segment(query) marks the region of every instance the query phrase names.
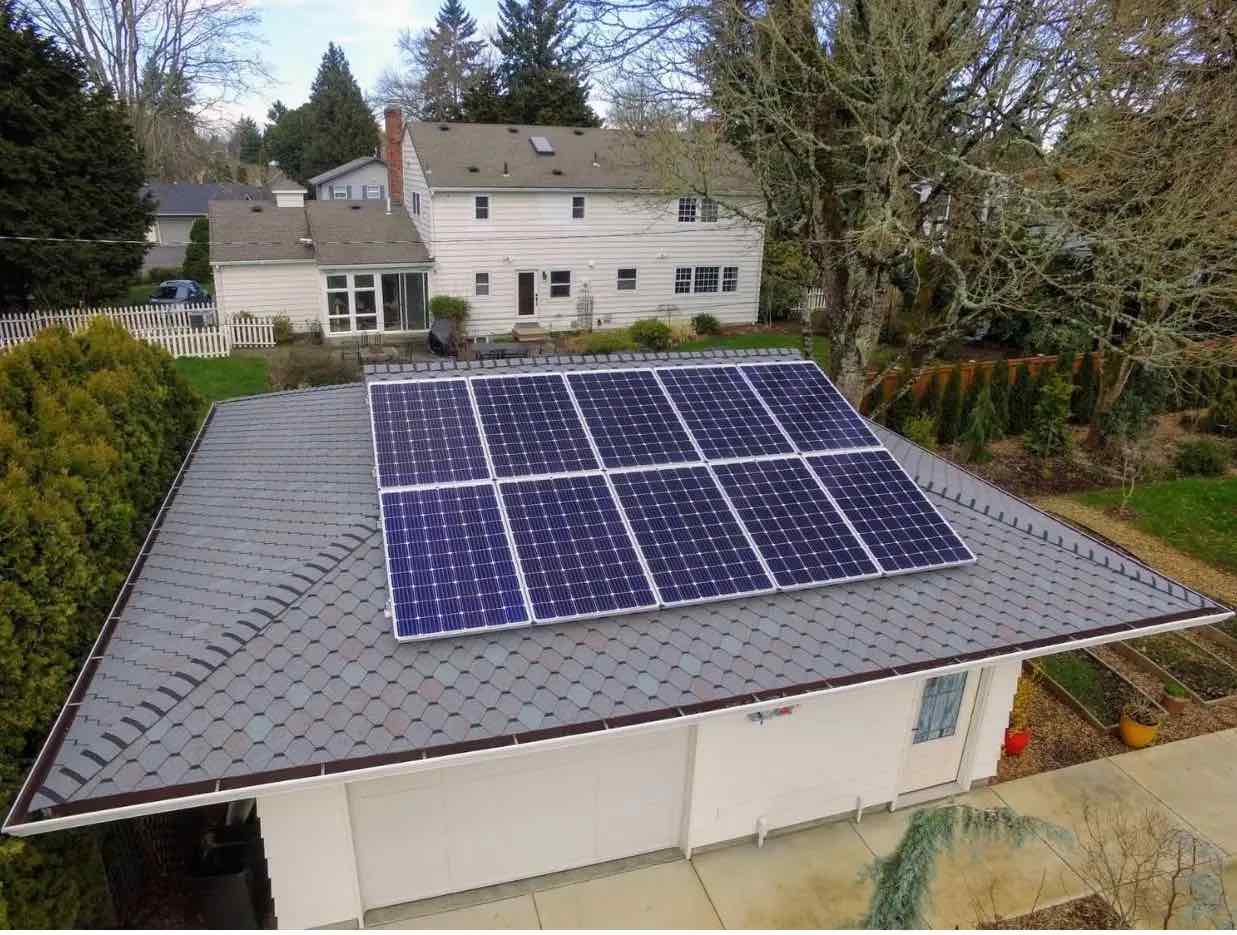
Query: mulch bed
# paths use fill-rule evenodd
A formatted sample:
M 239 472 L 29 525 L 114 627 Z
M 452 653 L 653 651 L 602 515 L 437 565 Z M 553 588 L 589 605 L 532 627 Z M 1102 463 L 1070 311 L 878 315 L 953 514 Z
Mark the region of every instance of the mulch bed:
M 1033 929 L 1038 930 L 1103 930 L 1120 928 L 1119 918 L 1104 899 L 1097 895 L 1089 895 L 1010 919 L 1004 919 L 979 926 L 984 929 L 999 930 Z
M 1205 700 L 1217 700 L 1237 693 L 1237 671 L 1215 661 L 1188 639 L 1173 633 L 1164 633 L 1130 640 L 1129 645 L 1142 653 Z
M 1047 656 L 1037 660 L 1037 665 L 1102 724 L 1110 728 L 1117 726 L 1126 703 L 1144 700 L 1139 692 L 1085 651 L 1073 650 Z
M 968 469 L 1001 488 L 1021 497 L 1029 497 L 1073 493 L 1113 484 L 1112 478 L 1102 473 L 1085 459 L 1077 456 L 1041 459 L 1027 452 L 1022 437 L 1010 437 L 994 443 L 989 447 L 993 457 L 985 463 L 964 465 Z M 1075 429 L 1077 444 L 1085 436 L 1085 430 Z M 961 458 L 948 452 L 942 453 L 960 463 Z

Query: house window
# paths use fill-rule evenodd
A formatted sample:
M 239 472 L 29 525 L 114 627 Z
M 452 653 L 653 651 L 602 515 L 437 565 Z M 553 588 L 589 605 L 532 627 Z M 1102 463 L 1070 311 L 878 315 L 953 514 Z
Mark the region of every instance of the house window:
M 475 275 L 474 295 L 479 296 L 489 296 L 490 292 L 490 274 L 487 272 L 477 272 Z
M 375 287 L 375 276 L 371 274 L 355 274 L 353 294 L 355 321 L 354 326 L 356 330 L 361 332 L 378 330 L 377 319 L 377 299 Z
M 674 290 L 675 294 L 690 294 L 691 290 L 693 272 L 691 267 L 678 267 L 675 271 L 675 277 Z
M 363 187 L 363 200 L 380 200 L 382 197 L 382 186 L 375 184 L 368 184 Z
M 723 268 L 722 277 L 722 292 L 733 292 L 737 291 L 738 281 L 738 266 L 728 266 Z
M 581 195 L 574 195 L 572 198 L 572 219 L 584 219 L 585 215 L 585 196 Z
M 695 198 L 689 197 L 684 197 L 679 199 L 678 206 L 678 222 L 695 222 L 697 219 L 697 202 Z
M 913 736 L 913 743 L 920 743 L 954 735 L 956 731 L 967 680 L 967 673 L 963 672 L 928 679 L 925 685 L 918 717 Z
M 717 222 L 718 218 L 718 204 L 714 200 L 707 198 L 702 198 L 700 206 L 700 216 L 702 222 Z
M 411 195 L 411 213 L 414 215 L 420 215 L 421 211 L 421 202 L 420 193 L 414 192 Z
M 326 277 L 327 301 L 328 331 L 332 333 L 352 331 L 348 283 L 348 277 L 344 275 L 330 275 Z
M 350 186 L 346 185 L 333 185 L 331 188 L 331 200 L 348 200 L 350 197 Z
M 716 293 L 718 289 L 718 282 L 719 266 L 700 266 L 695 268 L 694 293 Z
M 327 308 L 327 329 L 329 333 L 426 330 L 427 326 L 426 272 L 366 272 L 362 273 L 332 273 L 325 277 Z
M 616 287 L 618 291 L 635 291 L 637 288 L 637 268 L 618 268 L 617 275 Z
M 490 200 L 488 195 L 477 195 L 474 199 L 474 209 L 475 219 L 480 220 L 487 220 L 490 216 Z
M 568 298 L 571 294 L 571 272 L 567 270 L 550 271 L 550 298 Z

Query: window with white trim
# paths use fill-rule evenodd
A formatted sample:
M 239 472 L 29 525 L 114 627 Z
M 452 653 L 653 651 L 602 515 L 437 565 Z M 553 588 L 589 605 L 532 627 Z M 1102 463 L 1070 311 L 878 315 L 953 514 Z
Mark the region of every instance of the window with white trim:
M 691 294 L 692 276 L 693 271 L 691 267 L 676 267 L 675 274 L 674 290 L 675 294 Z
M 717 202 L 709 198 L 702 198 L 700 208 L 700 218 L 702 222 L 718 222 L 719 211 Z
M 474 198 L 474 217 L 478 220 L 488 220 L 490 216 L 490 199 L 488 195 L 476 195 Z
M 411 213 L 414 215 L 420 215 L 421 211 L 421 198 L 420 193 L 414 191 L 411 195 Z
M 620 268 L 617 270 L 616 289 L 619 291 L 635 291 L 637 288 L 637 268 Z
M 554 270 L 549 273 L 550 289 L 550 298 L 569 298 L 571 294 L 571 271 L 567 270 Z
M 697 221 L 697 200 L 693 197 L 681 197 L 678 202 L 678 221 L 688 223 Z
M 956 733 L 967 681 L 967 672 L 929 678 L 925 684 L 918 716 L 913 735 L 912 742 L 916 744 L 952 736 Z
M 698 293 L 714 293 L 718 292 L 719 272 L 719 266 L 697 266 L 695 270 L 695 274 L 693 292 Z
M 722 275 L 722 292 L 737 292 L 739 267 L 735 266 L 728 266 L 723 268 Z
M 350 196 L 350 186 L 346 185 L 331 185 L 331 200 L 347 200 Z
M 326 276 L 328 331 L 332 333 L 352 331 L 348 282 L 347 274 Z
M 327 311 L 327 329 L 329 333 L 419 331 L 428 327 L 427 276 L 426 272 L 384 271 L 333 273 L 324 276 Z
M 581 195 L 572 195 L 572 209 L 571 216 L 573 220 L 585 219 L 585 196 Z
M 474 292 L 475 296 L 489 296 L 490 292 L 490 274 L 487 272 L 477 272 L 475 275 Z
M 356 331 L 361 332 L 378 330 L 377 318 L 378 310 L 374 274 L 353 274 L 354 327 Z
M 382 186 L 375 184 L 365 184 L 362 190 L 362 194 L 363 200 L 380 200 L 382 197 Z

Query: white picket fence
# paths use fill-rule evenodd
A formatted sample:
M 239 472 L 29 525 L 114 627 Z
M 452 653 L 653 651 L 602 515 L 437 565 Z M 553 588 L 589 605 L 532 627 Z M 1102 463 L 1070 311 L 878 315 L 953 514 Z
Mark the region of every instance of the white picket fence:
M 47 328 L 61 326 L 75 332 L 85 328 L 93 318 L 102 316 L 118 323 L 137 338 L 162 347 L 175 357 L 225 357 L 236 347 L 271 347 L 275 345 L 273 317 L 219 316 L 213 305 L 168 307 L 144 306 L 46 311 L 16 315 L 0 315 L 0 352 L 31 339 Z

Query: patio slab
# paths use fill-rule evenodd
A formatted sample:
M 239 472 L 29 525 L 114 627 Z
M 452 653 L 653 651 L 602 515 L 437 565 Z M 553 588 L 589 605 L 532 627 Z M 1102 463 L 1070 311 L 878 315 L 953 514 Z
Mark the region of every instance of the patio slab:
M 685 859 L 537 892 L 533 894 L 542 927 L 549 929 L 720 929 L 721 924 L 696 873 Z

